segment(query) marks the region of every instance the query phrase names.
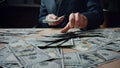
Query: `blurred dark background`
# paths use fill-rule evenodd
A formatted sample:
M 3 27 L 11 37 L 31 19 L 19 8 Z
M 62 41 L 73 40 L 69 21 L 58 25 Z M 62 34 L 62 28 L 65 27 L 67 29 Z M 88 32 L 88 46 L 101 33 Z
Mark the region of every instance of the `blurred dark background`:
M 30 28 L 35 27 L 38 23 L 38 18 L 40 7 L 40 0 L 0 0 L 0 28 Z M 105 20 L 103 25 L 100 26 L 102 27 L 120 27 L 120 12 L 119 14 L 120 10 L 120 0 L 100 0 L 101 7 L 103 8 Z
M 38 22 L 38 18 L 39 12 L 40 8 L 39 10 L 40 4 L 40 0 L 0 0 L 0 27 L 3 28 L 31 28 L 36 26 Z
M 103 9 L 104 13 L 105 20 L 102 26 L 105 27 L 120 27 L 120 0 L 100 0 L 101 5 Z

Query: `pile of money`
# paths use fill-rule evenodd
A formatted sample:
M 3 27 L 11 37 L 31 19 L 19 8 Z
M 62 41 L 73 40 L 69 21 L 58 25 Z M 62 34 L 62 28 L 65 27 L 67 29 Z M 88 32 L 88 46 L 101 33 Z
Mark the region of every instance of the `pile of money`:
M 76 52 L 72 52 L 64 53 L 64 62 L 65 68 L 70 68 L 68 67 L 73 68 L 94 68 L 100 65 L 110 62 L 115 60 L 120 59 L 120 54 L 112 51 L 104 50 L 97 50 L 99 51 L 94 52 L 96 51 L 92 52 L 82 53 Z
M 102 30 L 92 31 L 83 31 L 85 32 L 79 31 L 71 32 L 59 34 L 47 35 L 43 35 L 43 37 L 41 38 L 18 38 L 14 37 L 14 35 L 18 36 L 19 35 L 22 33 L 26 33 L 24 31 L 16 35 L 14 31 L 10 30 L 12 31 L 8 30 L 7 32 L 1 32 L 0 35 L 0 44 L 5 42 L 5 46 L 0 48 L 0 67 L 7 68 L 94 68 L 98 66 L 115 60 L 120 59 L 120 31 L 112 30 L 107 30 L 107 29 L 103 31 Z M 67 48 L 75 50 L 75 52 L 65 52 L 64 53 L 63 48 Z M 33 30 L 28 30 L 28 35 L 31 31 Z M 27 34 L 23 34 L 25 35 Z
M 4 68 L 18 68 L 22 67 L 22 66 L 14 55 L 7 47 L 4 47 L 0 49 L 0 66 L 2 66 Z

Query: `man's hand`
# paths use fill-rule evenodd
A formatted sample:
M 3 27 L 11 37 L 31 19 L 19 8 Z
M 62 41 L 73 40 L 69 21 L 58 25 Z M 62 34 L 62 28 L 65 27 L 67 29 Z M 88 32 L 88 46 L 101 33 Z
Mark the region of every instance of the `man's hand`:
M 70 28 L 85 28 L 86 27 L 88 22 L 87 17 L 79 13 L 71 13 L 69 17 L 69 21 L 68 24 L 60 31 L 63 33 L 67 32 Z
M 50 26 L 56 26 L 60 24 L 60 22 L 61 24 L 64 19 L 64 16 L 62 17 L 57 21 L 50 23 L 47 24 Z M 53 14 L 49 14 L 47 17 L 47 19 L 52 20 L 57 20 L 59 17 Z

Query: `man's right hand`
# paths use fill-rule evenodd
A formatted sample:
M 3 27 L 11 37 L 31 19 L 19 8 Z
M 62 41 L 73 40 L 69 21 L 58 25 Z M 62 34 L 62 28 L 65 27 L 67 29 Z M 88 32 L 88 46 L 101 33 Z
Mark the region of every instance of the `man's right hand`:
M 61 30 L 61 33 L 66 33 L 69 29 L 74 28 L 86 28 L 88 24 L 88 20 L 87 17 L 77 12 L 78 13 L 71 13 L 69 16 L 69 21 L 67 25 Z
M 64 18 L 63 16 L 61 19 L 55 22 L 49 23 L 47 24 L 50 26 L 56 26 L 63 22 Z M 52 20 L 57 20 L 58 16 L 57 16 L 53 14 L 49 14 L 49 16 L 48 14 L 46 18 Z

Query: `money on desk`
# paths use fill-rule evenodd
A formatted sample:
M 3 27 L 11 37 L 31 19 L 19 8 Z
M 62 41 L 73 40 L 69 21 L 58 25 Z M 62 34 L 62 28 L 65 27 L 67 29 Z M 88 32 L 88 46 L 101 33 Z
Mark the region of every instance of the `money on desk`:
M 21 40 L 14 40 L 16 41 L 11 41 L 13 42 L 9 43 L 8 47 L 18 59 L 20 63 L 24 66 L 30 65 L 35 63 L 45 61 L 51 59 L 51 57 L 43 52 L 42 50 L 37 47 L 32 46 L 26 43 L 25 41 Z
M 75 49 L 82 52 L 82 51 L 86 51 L 90 49 L 90 48 L 87 43 L 81 41 L 79 37 L 77 38 L 72 39 L 74 40 L 74 45 L 76 45 L 71 48 L 74 49 Z
M 19 37 L 22 32 L 19 32 L 19 30 L 14 31 L 12 30 L 8 30 L 6 33 L 1 31 L 0 34 L 0 43 L 8 42 L 5 45 L 5 47 L 1 47 L 0 50 L 0 67 L 7 68 L 22 68 L 20 67 L 29 68 L 39 68 L 37 67 L 44 68 L 94 68 L 99 65 L 105 64 L 107 63 L 115 60 L 120 59 L 120 36 L 119 31 L 116 31 L 106 30 L 102 32 L 101 30 L 95 32 L 91 31 L 76 31 L 72 32 L 55 34 L 49 35 L 43 35 L 43 37 L 39 38 L 16 38 L 18 35 Z M 64 47 L 65 47 L 76 50 L 78 52 L 66 52 L 62 51 Z M 30 32 L 28 29 L 28 33 L 31 33 L 31 29 Z M 16 37 L 14 38 L 13 36 L 15 35 Z M 14 33 L 17 32 L 18 32 L 18 34 Z M 24 29 L 23 32 L 24 34 Z M 27 34 L 26 32 L 25 34 Z
M 82 66 L 81 58 L 80 58 L 78 53 L 76 52 L 67 52 L 69 53 L 64 53 L 64 65 L 67 66 L 80 66 L 81 65 Z
M 34 64 L 26 66 L 24 67 L 27 68 L 62 68 L 61 64 L 59 64 L 53 61 L 44 61 L 46 62 L 41 62 Z
M 109 50 L 119 52 L 120 50 L 120 44 L 116 43 L 113 43 L 109 44 L 105 46 L 101 47 L 101 49 Z
M 105 62 L 105 59 L 102 58 L 97 55 L 98 54 L 92 53 L 87 53 L 83 54 L 79 54 L 79 55 L 81 58 L 81 60 L 83 67 L 95 67 L 101 63 Z
M 106 50 L 97 50 L 97 53 L 102 56 L 108 61 L 109 60 L 114 60 L 120 58 L 120 54 L 112 51 Z
M 46 37 L 43 37 L 45 38 L 41 38 L 27 39 L 25 40 L 26 42 L 34 46 L 43 47 L 43 48 L 48 47 L 69 47 L 73 46 L 73 40 L 71 39 L 64 40 L 61 38 L 54 38 L 48 37 L 50 38 Z
M 51 58 L 55 59 L 59 58 L 58 59 L 63 58 L 61 57 L 61 53 L 59 49 L 60 48 L 43 48 L 45 49 L 41 49 L 44 53 L 50 56 Z
M 4 68 L 4 67 L 7 68 L 18 68 L 22 67 L 22 66 L 17 59 L 11 52 L 7 47 L 4 47 L 0 49 L 0 66 L 2 66 Z

